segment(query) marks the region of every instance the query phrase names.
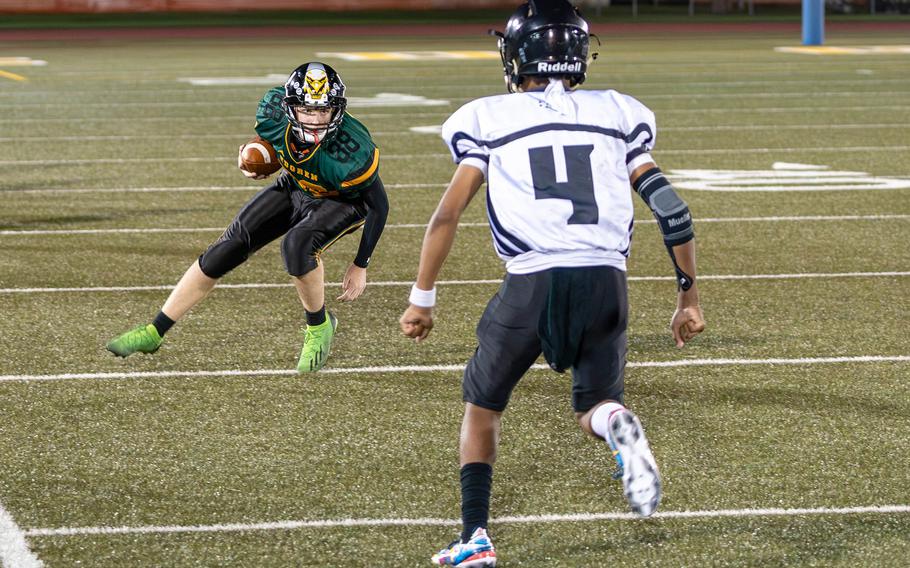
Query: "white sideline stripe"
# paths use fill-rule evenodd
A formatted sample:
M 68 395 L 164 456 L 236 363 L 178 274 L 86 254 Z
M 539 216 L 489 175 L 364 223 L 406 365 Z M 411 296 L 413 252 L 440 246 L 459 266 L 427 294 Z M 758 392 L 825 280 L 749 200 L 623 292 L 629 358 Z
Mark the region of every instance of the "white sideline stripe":
M 240 144 L 249 138 L 249 134 L 240 134 L 177 134 L 155 135 L 71 135 L 54 137 L 54 141 L 118 141 L 141 140 L 177 140 L 214 139 L 235 140 Z M 0 137 L 0 143 L 37 142 L 47 143 L 48 136 L 28 136 L 26 137 Z M 412 136 L 416 133 L 409 131 L 371 131 L 370 135 L 379 137 L 402 136 Z M 893 128 L 910 127 L 910 125 L 894 124 L 881 124 L 855 125 L 856 129 L 861 127 L 872 128 Z M 819 129 L 830 128 L 844 128 L 848 125 L 822 125 L 815 127 Z M 695 127 L 699 130 L 703 130 L 708 127 Z
M 95 193 L 131 193 L 160 192 L 198 192 L 223 191 L 256 192 L 264 186 L 245 185 L 243 186 L 193 186 L 171 187 L 147 187 L 125 188 L 77 188 L 73 189 L 61 188 L 48 188 L 23 190 L 5 189 L 0 189 L 0 193 L 13 194 L 64 194 Z M 399 183 L 385 185 L 385 189 L 400 189 L 443 188 L 447 187 L 448 183 Z
M 30 230 L 0 230 L 0 236 L 62 235 L 90 235 L 113 234 L 150 233 L 183 233 L 206 232 L 222 232 L 224 227 L 200 227 L 198 228 L 139 228 L 54 230 L 50 229 Z M 818 215 L 796 216 L 740 217 L 712 218 L 698 218 L 697 223 L 754 222 L 781 222 L 814 221 L 882 220 L 905 220 L 910 219 L 910 214 L 878 214 L 874 215 Z M 385 229 L 397 229 L 426 228 L 427 224 L 406 223 L 408 224 L 387 224 Z M 459 227 L 477 228 L 490 226 L 485 222 L 473 222 L 469 223 L 459 223 Z M 635 219 L 635 225 L 658 223 L 653 219 Z
M 727 114 L 734 112 L 738 114 L 755 113 L 776 113 L 818 111 L 836 111 L 840 112 L 849 111 L 863 112 L 868 111 L 895 110 L 901 111 L 910 109 L 910 105 L 865 105 L 859 106 L 853 105 L 851 106 L 825 106 L 821 107 L 803 106 L 781 107 L 752 107 L 732 108 L 728 107 L 682 108 L 659 108 L 651 107 L 658 115 L 667 114 L 684 114 L 688 116 L 695 114 L 716 114 L 720 113 Z M 81 119 L 83 123 L 85 119 Z
M 25 531 L 29 537 L 93 535 L 222 532 L 232 532 L 262 530 L 289 530 L 305 528 L 356 527 L 365 526 L 457 526 L 461 521 L 456 519 L 424 518 L 349 518 L 330 520 L 298 520 L 242 524 L 238 523 L 209 525 L 112 527 L 108 526 L 91 527 L 36 528 Z M 830 515 L 910 513 L 910 505 L 885 505 L 838 508 L 775 508 L 656 512 L 650 519 L 682 519 L 701 518 Z M 491 519 L 493 524 L 515 524 L 549 522 L 578 522 L 612 520 L 639 520 L 633 513 L 577 513 L 573 514 L 552 514 L 517 516 L 508 516 Z
M 910 145 L 883 145 L 881 146 L 828 146 L 820 147 L 738 148 L 690 149 L 678 149 L 654 150 L 655 155 L 728 154 L 758 153 L 767 154 L 773 153 L 816 152 L 847 152 L 888 150 L 897 151 L 910 151 Z M 0 166 L 57 165 L 155 163 L 169 164 L 174 163 L 228 162 L 236 161 L 235 157 L 216 156 L 212 157 L 196 157 L 118 158 L 78 159 L 44 160 L 0 160 Z M 384 160 L 407 160 L 433 158 L 440 158 L 452 159 L 451 153 L 426 153 L 424 154 L 403 154 L 383 155 Z
M 764 85 L 776 87 L 783 85 L 854 85 L 867 86 L 874 80 L 876 84 L 900 84 L 910 82 L 909 79 L 838 79 L 825 76 L 799 80 L 785 80 L 773 81 L 760 79 L 752 80 L 722 81 L 696 81 L 684 80 L 694 76 L 719 76 L 711 73 L 693 73 L 689 74 L 667 73 L 665 77 L 675 76 L 681 79 L 673 81 L 676 86 L 733 87 Z M 122 88 L 117 91 L 135 98 L 135 94 L 152 94 L 158 97 L 167 94 L 187 95 L 194 96 L 210 92 L 206 89 L 189 86 L 183 89 L 177 88 L 151 89 Z M 18 90 L 14 92 L 0 92 L 0 97 L 31 99 L 38 97 L 50 99 L 49 103 L 58 102 L 53 98 L 57 95 L 46 90 Z M 630 91 L 632 87 L 641 87 L 666 86 L 666 78 L 662 81 L 632 80 L 622 82 L 623 92 Z M 377 81 L 360 86 L 366 90 L 388 90 L 393 86 L 400 88 L 400 83 L 388 83 Z M 66 91 L 67 96 L 78 95 L 98 95 L 98 90 L 75 89 Z M 465 89 L 465 84 L 439 84 L 433 83 L 432 89 Z M 242 91 L 251 89 L 249 85 L 235 84 L 221 86 L 224 90 L 233 89 Z M 605 90 L 615 87 L 615 85 L 593 83 L 585 86 L 595 90 Z M 421 84 L 420 88 L 431 88 Z
M 755 107 L 732 108 L 728 107 L 693 108 L 663 108 L 651 106 L 659 115 L 668 114 L 711 114 L 736 112 L 741 114 L 748 113 L 827 111 L 857 111 L 855 112 L 894 110 L 910 110 L 910 105 L 854 105 L 850 106 L 817 106 Z M 219 120 L 223 121 L 232 120 L 249 122 L 250 115 L 223 115 L 218 117 L 175 117 L 171 116 L 139 117 L 105 117 L 105 123 L 120 122 L 186 122 Z M 91 117 L 81 116 L 82 117 L 62 116 L 57 118 L 1 118 L 0 124 L 16 124 L 47 123 L 64 124 L 71 123 L 84 124 L 86 120 L 95 120 Z M 444 117 L 451 114 L 451 110 L 444 110 L 415 113 L 409 113 L 404 110 L 398 113 L 358 113 L 358 118 L 411 118 Z
M 114 234 L 153 233 L 185 233 L 208 232 L 223 232 L 225 227 L 201 227 L 199 228 L 133 228 L 111 229 L 85 229 L 63 230 L 0 230 L 0 236 L 60 235 L 91 235 Z M 428 224 L 387 224 L 384 229 L 398 229 L 425 228 Z M 488 227 L 488 223 L 460 223 L 458 227 Z M 649 222 L 656 223 L 656 219 Z M 910 214 L 905 217 L 910 218 Z
M 876 124 L 836 124 L 820 125 L 816 124 L 780 125 L 726 125 L 704 126 L 666 126 L 658 129 L 662 132 L 673 131 L 685 132 L 716 131 L 758 131 L 769 130 L 773 131 L 782 130 L 823 130 L 830 129 L 834 130 L 841 129 L 872 129 L 905 128 L 910 127 L 910 123 L 878 123 Z M 46 136 L 38 139 L 47 141 Z
M 799 273 L 736 275 L 699 275 L 698 280 L 755 280 L 833 278 L 850 278 L 901 277 L 910 276 L 910 271 L 887 271 L 883 272 L 812 273 Z M 170 291 L 174 285 L 150 285 L 146 286 L 77 287 L 13 288 L 0 288 L 0 294 L 27 293 L 104 292 L 149 291 Z M 291 287 L 292 283 L 248 283 L 244 284 L 218 284 L 217 289 L 262 289 Z M 479 279 L 475 280 L 446 280 L 437 282 L 439 286 L 500 284 L 502 279 Z M 629 276 L 627 281 L 676 281 L 674 276 Z M 411 286 L 414 281 L 377 281 L 368 283 L 371 286 Z M 326 286 L 340 286 L 341 282 L 326 282 Z
M 878 96 L 882 97 L 907 95 L 906 90 L 889 91 L 867 90 L 869 91 L 811 91 L 718 93 L 711 92 L 649 94 L 642 99 L 648 100 L 672 100 L 697 98 L 724 99 L 778 99 L 795 98 L 804 100 L 809 97 L 859 97 Z M 147 101 L 83 102 L 76 103 L 79 108 L 108 109 L 131 108 L 165 108 L 230 107 L 237 108 L 250 106 L 251 99 L 239 99 L 237 100 L 205 101 Z M 348 101 L 358 103 L 351 106 L 356 109 L 373 108 L 385 106 L 398 107 L 406 107 L 406 104 L 376 104 L 376 100 L 380 102 L 389 97 L 382 97 L 382 92 L 369 98 L 348 97 Z M 19 101 L 15 106 L 29 110 L 39 108 L 53 108 L 59 105 L 52 101 L 24 102 Z M 403 95 L 403 97 L 418 98 L 412 102 L 420 106 L 438 106 L 426 104 L 426 98 L 421 95 Z M 486 85 L 476 85 L 468 89 L 488 93 L 491 88 Z M 421 92 L 445 90 L 448 86 L 434 87 L 419 87 Z M 408 100 L 392 98 L 392 102 L 409 102 Z M 447 100 L 442 104 L 450 104 Z M 462 85 L 461 90 L 467 89 Z
M 0 382 L 22 382 L 97 379 L 190 378 L 270 376 L 295 376 L 299 374 L 293 369 L 253 369 L 251 370 L 169 371 L 157 371 L 109 373 L 72 373 L 41 375 L 0 375 Z M 838 364 L 845 363 L 910 362 L 910 356 L 864 356 L 844 357 L 740 359 L 688 359 L 669 361 L 652 361 L 628 362 L 626 367 L 637 368 L 670 368 L 694 366 L 790 365 Z M 464 363 L 443 365 L 379 366 L 338 368 L 323 368 L 319 374 L 374 374 L 440 372 L 462 372 L 465 367 Z M 531 370 L 548 370 L 550 366 L 542 364 L 533 364 Z
M 757 131 L 802 130 L 827 130 L 860 129 L 864 130 L 877 129 L 903 129 L 910 128 L 910 123 L 872 123 L 866 124 L 755 125 L 676 126 L 662 127 L 661 132 Z M 58 136 L 53 139 L 57 141 L 119 141 L 159 139 L 164 140 L 233 139 L 242 142 L 245 138 L 246 134 L 169 134 L 165 135 L 80 135 Z M 29 137 L 0 137 L 0 143 L 40 142 L 45 144 L 49 138 L 45 136 L 31 136 Z M 415 136 L 420 133 L 409 131 L 372 131 L 371 135 L 381 137 L 404 136 Z
M 30 549 L 25 539 L 26 535 L 0 503 L 0 564 L 4 568 L 39 568 L 44 565 Z

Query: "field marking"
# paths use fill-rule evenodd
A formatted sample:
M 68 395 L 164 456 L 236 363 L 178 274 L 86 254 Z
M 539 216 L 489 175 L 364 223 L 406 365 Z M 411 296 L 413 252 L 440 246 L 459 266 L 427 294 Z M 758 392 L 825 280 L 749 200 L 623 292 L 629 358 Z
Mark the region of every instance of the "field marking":
M 774 107 L 746 107 L 736 108 L 722 107 L 700 108 L 672 108 L 664 109 L 651 107 L 658 116 L 670 113 L 688 115 L 702 113 L 722 113 L 727 114 L 735 112 L 739 114 L 752 113 L 800 112 L 831 111 L 856 111 L 860 112 L 882 110 L 910 110 L 910 105 L 855 105 L 853 106 L 824 106 L 814 107 L 810 106 Z
M 711 76 L 722 76 L 716 74 L 694 73 L 690 75 L 667 73 L 660 81 L 624 80 L 617 76 L 612 84 L 592 82 L 586 85 L 586 90 L 605 90 L 620 87 L 619 91 L 626 92 L 636 91 L 636 87 L 644 89 L 655 86 L 665 86 L 667 77 L 675 76 L 680 80 L 674 80 L 673 84 L 677 86 L 714 87 L 732 87 L 796 85 L 854 85 L 869 86 L 871 79 L 838 79 L 824 76 L 799 80 L 784 80 L 776 81 L 763 79 L 730 81 L 690 81 L 684 80 L 694 75 Z M 175 94 L 195 97 L 201 94 L 208 94 L 211 90 L 189 86 L 185 88 L 146 89 L 119 88 L 118 94 L 146 94 L 153 93 L 156 97 Z M 12 92 L 0 92 L 0 98 L 9 97 L 32 99 L 39 97 L 50 98 L 53 103 L 58 94 L 44 90 L 19 90 Z M 372 81 L 360 86 L 364 90 L 386 90 L 390 88 L 402 88 L 402 82 L 384 82 Z M 72 95 L 97 95 L 99 90 L 82 89 L 66 90 L 67 100 L 72 100 Z M 875 77 L 874 84 L 901 84 L 910 83 L 910 79 L 895 78 L 889 79 L 882 79 Z M 465 88 L 464 84 L 434 84 L 432 88 L 459 90 Z M 249 85 L 221 85 L 226 89 L 234 88 L 240 91 L 248 90 Z M 276 79 L 274 85 L 284 84 L 286 77 L 275 75 Z M 482 86 L 494 90 L 502 87 L 498 82 Z M 856 70 L 859 75 L 868 75 L 876 73 L 868 70 Z M 414 85 L 408 88 L 430 88 L 424 85 Z M 0 57 L 0 66 L 4 63 Z
M 0 230 L 0 236 L 58 236 L 81 235 L 136 234 L 153 233 L 157 234 L 176 233 L 223 232 L 225 227 L 185 227 L 183 228 L 123 228 L 101 229 L 46 229 L 24 230 Z M 696 223 L 789 222 L 837 221 L 877 221 L 906 220 L 910 219 L 910 214 L 876 214 L 872 215 L 820 215 L 786 216 L 708 218 L 698 218 Z M 385 229 L 402 229 L 427 228 L 427 223 L 406 223 L 402 224 L 386 224 Z M 459 223 L 459 227 L 470 228 L 485 228 L 490 225 L 486 222 L 466 222 Z M 655 219 L 637 219 L 633 222 L 637 225 L 658 223 Z
M 26 82 L 29 80 L 25 76 L 2 70 L 0 70 L 0 78 L 4 78 L 19 82 Z
M 777 125 L 728 125 L 706 126 L 673 126 L 660 128 L 660 132 L 762 131 L 803 130 L 880 129 L 910 129 L 910 123 L 878 123 L 873 124 Z M 119 141 L 142 140 L 196 140 L 200 139 L 233 140 L 243 141 L 249 134 L 241 133 L 239 134 L 173 134 L 151 135 L 75 135 L 54 137 L 58 141 Z M 441 131 L 442 125 L 412 126 L 406 131 L 372 131 L 371 135 L 379 137 L 410 136 L 414 134 L 429 134 L 438 135 Z M 47 142 L 47 136 L 24 136 L 22 137 L 0 137 L 0 143 Z
M 785 107 L 693 108 L 680 109 L 676 108 L 653 108 L 658 116 L 670 113 L 690 115 L 701 113 L 767 113 L 790 112 L 855 111 L 859 112 L 872 111 L 910 110 L 910 105 L 870 105 L 854 106 Z M 142 117 L 104 117 L 105 123 L 120 122 L 136 123 L 141 122 L 205 122 L 233 120 L 249 122 L 251 115 L 224 115 L 217 117 L 172 117 L 166 116 Z M 82 116 L 78 117 L 63 116 L 58 118 L 0 118 L 0 124 L 12 124 L 49 123 L 60 124 L 73 123 L 82 124 L 93 117 Z M 356 118 L 408 118 L 446 116 L 451 114 L 451 110 L 441 110 L 432 112 L 408 113 L 404 111 L 400 113 L 381 113 L 359 112 L 355 114 Z
M 874 54 L 878 55 L 885 54 L 889 55 L 902 54 L 910 54 L 910 45 L 861 46 L 782 46 L 773 48 L 775 52 L 794 54 L 829 55 L 865 55 Z
M 657 128 L 659 132 L 676 132 L 751 131 L 813 130 L 867 129 L 910 128 L 910 123 L 879 123 L 875 124 L 830 124 L 820 125 L 816 124 L 784 125 L 726 125 L 704 126 L 666 126 Z M 409 127 L 410 132 L 420 134 L 440 135 L 442 124 L 415 126 Z M 0 138 L 0 142 L 9 141 L 46 141 L 47 137 L 13 138 L 6 139 Z M 142 136 L 135 136 L 136 139 L 142 139 Z M 75 140 L 80 137 L 71 137 Z M 160 136 L 167 139 L 166 135 Z M 193 135 L 187 135 L 190 139 Z M 58 140 L 66 139 L 58 137 Z M 177 136 L 171 138 L 181 138 Z
M 46 66 L 48 61 L 34 59 L 22 56 L 2 56 L 0 59 L 0 66 L 8 67 L 9 66 Z
M 37 528 L 26 530 L 26 535 L 31 537 L 58 536 L 181 533 L 231 532 L 252 531 L 287 530 L 310 528 L 397 526 L 458 526 L 461 521 L 457 519 L 423 518 L 348 518 L 320 520 L 296 520 L 242 524 L 238 523 L 208 525 L 130 526 L 113 527 L 109 526 L 85 527 Z M 910 513 L 910 505 L 884 505 L 835 508 L 770 508 L 656 512 L 649 519 L 737 518 L 754 517 L 870 514 L 893 514 Z M 586 513 L 507 516 L 490 519 L 492 524 L 509 524 L 579 522 L 614 520 L 642 520 L 633 513 Z
M 242 121 L 248 125 L 253 115 L 248 113 L 243 115 L 226 115 L 211 117 L 190 116 L 186 117 L 161 116 L 115 117 L 104 117 L 105 123 L 118 122 L 127 122 L 131 123 L 142 122 L 201 122 L 210 123 L 214 121 L 226 121 L 231 120 Z M 402 118 L 446 116 L 452 114 L 450 110 L 429 111 L 409 113 L 402 109 L 402 112 L 358 112 L 353 115 L 357 118 Z M 59 124 L 72 123 L 83 124 L 92 117 L 63 117 L 56 118 L 0 118 L 0 124 L 9 123 L 50 123 Z M 889 108 L 887 107 L 875 107 L 879 108 Z M 910 108 L 910 107 L 897 107 L 901 108 Z M 822 107 L 817 110 L 824 110 Z
M 0 375 L 0 382 L 26 382 L 107 379 L 187 378 L 274 376 L 296 376 L 300 374 L 294 369 L 251 369 L 253 370 L 153 371 L 88 373 L 71 373 L 40 375 Z M 628 362 L 626 366 L 632 368 L 673 368 L 695 366 L 741 366 L 764 365 L 802 365 L 891 362 L 901 363 L 910 362 L 910 356 L 863 356 L 841 357 L 796 358 L 734 359 L 727 358 L 713 359 L 686 359 L 666 361 L 652 361 Z M 464 364 L 428 365 L 379 366 L 336 368 L 324 368 L 318 373 L 325 375 L 411 373 L 438 372 L 461 372 L 466 368 Z M 543 364 L 533 364 L 531 370 L 549 370 L 550 366 Z
M 883 271 L 878 272 L 812 273 L 797 273 L 734 275 L 698 275 L 699 281 L 712 280 L 716 281 L 812 279 L 819 278 L 854 278 L 903 277 L 910 276 L 909 271 Z M 149 285 L 145 286 L 76 287 L 10 288 L 0 288 L 0 294 L 51 293 L 68 293 L 154 291 L 170 291 L 174 285 Z M 243 289 L 269 289 L 291 287 L 292 283 L 280 283 L 217 284 L 217 288 L 230 290 Z M 499 284 L 503 281 L 499 279 L 451 280 L 437 281 L 439 286 Z M 628 282 L 643 281 L 650 282 L 667 281 L 676 281 L 674 276 L 628 276 Z M 374 281 L 367 284 L 374 287 L 411 286 L 414 281 Z M 326 282 L 327 287 L 340 286 L 341 282 Z
M 843 152 L 880 151 L 888 150 L 901 152 L 910 151 L 910 145 L 884 145 L 880 146 L 843 146 L 760 148 L 723 148 L 654 150 L 655 155 L 712 155 L 762 153 L 760 154 L 807 152 Z M 214 156 L 216 157 L 197 157 L 117 158 L 40 160 L 0 160 L 0 166 L 31 166 L 99 164 L 156 163 L 167 163 L 236 162 L 236 157 Z M 382 157 L 386 160 L 408 160 L 434 158 L 441 159 L 452 159 L 451 153 L 426 153 L 424 154 L 387 154 Z
M 741 192 L 826 191 L 887 190 L 906 189 L 910 188 L 910 179 L 873 176 L 865 172 L 831 170 L 829 166 L 798 163 L 774 162 L 769 170 L 736 170 L 678 169 L 670 170 L 669 175 L 678 189 L 702 191 Z
M 240 143 L 250 138 L 251 134 L 247 133 L 237 134 L 174 134 L 152 135 L 79 135 L 55 136 L 53 140 L 74 142 L 85 141 L 118 141 L 141 140 L 195 140 L 200 139 L 235 140 Z M 0 137 L 0 143 L 40 142 L 47 143 L 48 136 L 24 136 L 22 137 Z M 409 131 L 370 131 L 371 135 L 377 137 L 408 136 L 414 135 Z M 902 128 L 901 124 L 878 125 L 879 128 Z M 872 128 L 877 125 L 867 125 Z M 903 127 L 910 127 L 909 123 Z
M 459 50 L 450 50 L 448 51 L 371 51 L 349 52 L 317 52 L 316 56 L 320 58 L 335 58 L 353 62 L 381 62 L 424 61 L 473 60 L 499 60 L 500 56 L 499 51 Z
M 381 92 L 371 97 L 347 97 L 348 108 L 359 109 L 365 108 L 414 107 L 428 107 L 447 106 L 451 104 L 449 100 L 437 99 L 429 99 L 421 95 L 414 95 L 401 93 Z M 110 109 L 139 107 L 144 108 L 167 108 L 220 107 L 231 106 L 235 107 L 250 106 L 252 99 L 229 101 L 150 101 L 110 102 L 83 102 L 73 105 L 82 108 L 91 108 Z M 54 100 L 44 102 L 21 102 L 15 103 L 16 107 L 32 108 L 51 107 L 58 108 L 63 106 Z M 213 82 L 208 82 L 204 85 L 218 84 Z M 261 83 L 271 85 L 272 81 Z M 879 94 L 887 95 L 887 92 Z
M 133 228 L 111 229 L 86 229 L 64 230 L 0 230 L 0 236 L 40 236 L 51 235 L 55 236 L 78 235 L 132 234 L 137 233 L 185 233 L 208 232 L 223 232 L 225 227 L 202 227 L 200 228 Z M 426 228 L 428 224 L 387 224 L 384 229 L 399 229 Z M 488 223 L 460 223 L 458 227 L 467 227 L 471 228 L 482 227 L 488 227 Z M 641 223 L 656 223 L 656 220 L 646 220 Z M 896 217 L 906 217 L 910 219 L 910 215 Z
M 76 188 L 72 189 L 62 188 L 27 189 L 26 190 L 0 189 L 0 194 L 36 194 L 101 193 L 144 193 L 167 192 L 216 192 L 220 191 L 237 192 L 256 192 L 265 186 L 253 185 L 243 185 L 241 186 L 193 186 L 171 187 L 147 187 L 125 188 Z M 448 183 L 392 183 L 383 185 L 387 189 L 409 189 L 432 188 L 446 188 Z
M 26 534 L 17 524 L 0 502 L 0 564 L 4 568 L 39 568 L 44 565 L 30 549 L 25 539 Z
M 818 97 L 865 97 L 872 96 L 887 97 L 906 96 L 907 92 L 902 90 L 892 91 L 832 91 L 713 93 L 649 94 L 641 97 L 644 101 L 657 100 L 702 99 L 760 99 L 793 98 L 804 99 Z M 105 109 L 132 108 L 138 107 L 147 108 L 241 107 L 253 104 L 252 98 L 220 101 L 140 101 L 118 102 L 82 102 L 75 106 L 82 108 Z M 349 108 L 371 108 L 425 106 L 446 106 L 452 104 L 451 100 L 429 99 L 421 95 L 382 92 L 370 97 L 347 97 Z M 45 101 L 43 102 L 19 102 L 15 105 L 20 108 L 61 107 L 57 101 Z M 491 92 L 490 86 L 480 86 L 462 87 L 462 91 L 468 90 L 480 92 L 479 96 L 504 94 L 497 90 Z M 214 85 L 223 78 L 198 79 L 206 83 L 192 83 L 196 85 Z M 447 90 L 434 87 L 418 87 L 418 90 L 430 91 Z M 273 85 L 275 82 L 260 79 L 262 85 Z

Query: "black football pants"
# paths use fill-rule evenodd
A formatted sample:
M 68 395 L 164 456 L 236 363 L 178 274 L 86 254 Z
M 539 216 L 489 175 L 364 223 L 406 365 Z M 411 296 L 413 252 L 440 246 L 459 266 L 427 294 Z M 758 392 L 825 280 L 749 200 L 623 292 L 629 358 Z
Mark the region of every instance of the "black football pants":
M 202 272 L 212 278 L 219 278 L 240 265 L 263 246 L 283 235 L 282 254 L 287 272 L 293 276 L 302 276 L 316 268 L 319 255 L 343 235 L 353 232 L 363 225 L 368 209 L 359 201 L 348 202 L 329 198 L 315 199 L 297 188 L 290 176 L 283 174 L 271 185 L 261 190 L 246 203 L 223 234 L 198 258 Z

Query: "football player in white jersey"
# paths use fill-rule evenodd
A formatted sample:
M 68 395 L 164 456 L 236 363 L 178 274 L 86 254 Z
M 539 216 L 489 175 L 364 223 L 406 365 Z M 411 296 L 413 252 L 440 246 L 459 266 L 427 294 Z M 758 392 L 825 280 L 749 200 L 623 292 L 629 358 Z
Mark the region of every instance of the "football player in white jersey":
M 400 323 L 404 334 L 421 342 L 432 330 L 436 278 L 451 248 L 461 214 L 486 180 L 487 211 L 495 250 L 506 265 L 507 276 L 477 325 L 478 348 L 466 368 L 463 383 L 465 409 L 460 444 L 463 531 L 461 537 L 432 557 L 433 564 L 467 567 L 494 566 L 497 558 L 487 530 L 493 465 L 497 450 L 502 415 L 514 387 L 542 352 L 554 370 L 573 369 L 572 402 L 581 430 L 606 441 L 617 460 L 626 497 L 633 512 L 646 518 L 656 510 L 662 493 L 658 469 L 638 417 L 623 406 L 627 316 L 626 259 L 629 253 L 633 222 L 631 187 L 649 206 L 657 220 L 678 279 L 677 308 L 671 320 L 672 337 L 680 348 L 705 328 L 695 280 L 695 242 L 690 212 L 651 158 L 656 130 L 653 112 L 633 98 L 614 91 L 574 91 L 585 78 L 589 55 L 588 25 L 568 0 L 529 0 L 512 15 L 499 42 L 509 94 L 487 97 L 467 103 L 447 120 L 441 132 L 458 166 L 429 224 L 423 243 L 417 279 Z

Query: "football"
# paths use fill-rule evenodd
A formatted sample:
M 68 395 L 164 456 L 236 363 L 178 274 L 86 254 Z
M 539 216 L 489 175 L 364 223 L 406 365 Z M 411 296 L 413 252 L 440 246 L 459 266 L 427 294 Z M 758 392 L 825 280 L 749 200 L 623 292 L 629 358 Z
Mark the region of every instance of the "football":
M 275 150 L 269 142 L 257 136 L 245 144 L 240 151 L 240 158 L 243 168 L 251 172 L 261 175 L 269 175 L 278 171 L 281 167 Z

